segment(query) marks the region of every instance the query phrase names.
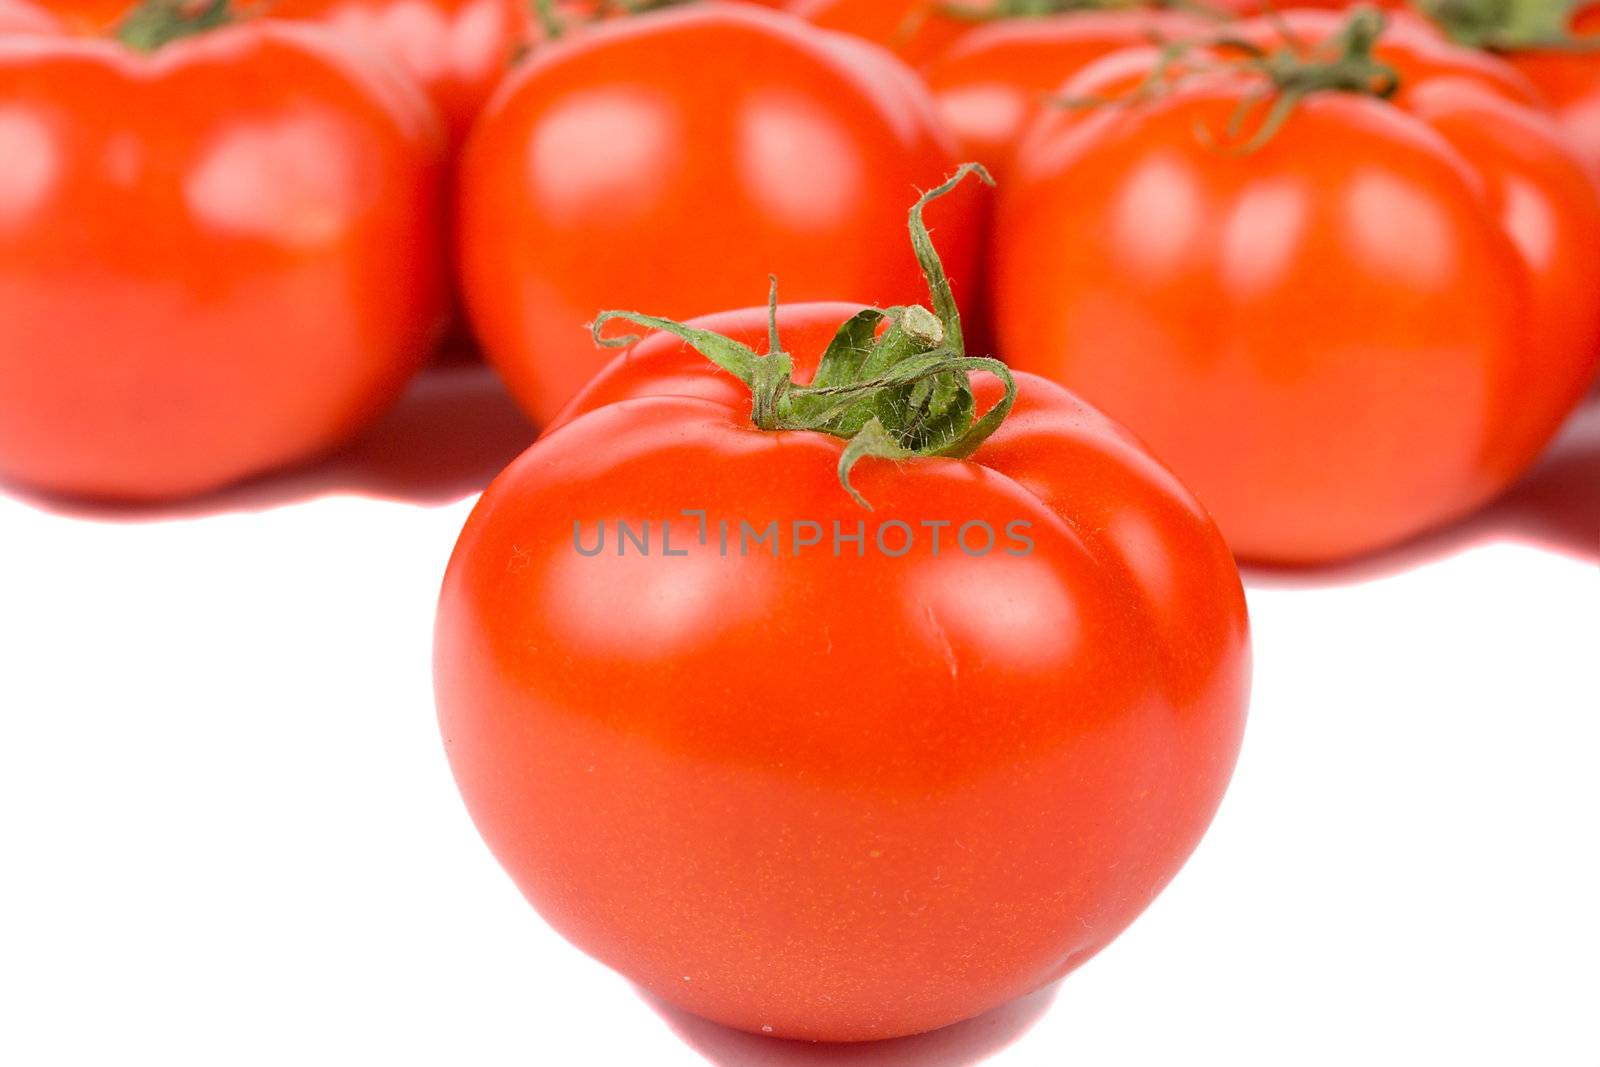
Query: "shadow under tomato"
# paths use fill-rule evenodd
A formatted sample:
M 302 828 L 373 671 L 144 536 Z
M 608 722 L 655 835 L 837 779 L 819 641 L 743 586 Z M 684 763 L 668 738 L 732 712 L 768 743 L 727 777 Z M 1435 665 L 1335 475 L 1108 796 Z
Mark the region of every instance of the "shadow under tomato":
M 439 363 L 423 372 L 389 412 L 347 445 L 308 464 L 263 476 L 205 496 L 168 504 L 130 505 L 59 497 L 14 489 L 9 491 L 41 509 L 76 518 L 105 522 L 150 522 L 234 512 L 260 511 L 332 495 L 352 495 L 427 505 L 448 504 L 482 491 L 491 480 L 534 441 L 537 431 L 514 404 L 493 372 L 476 359 L 463 359 Z
M 717 1067 L 967 1067 L 984 1061 L 1017 1041 L 1043 1016 L 1055 998 L 1059 983 L 1055 983 L 978 1017 L 930 1033 L 875 1042 L 840 1044 L 781 1040 L 731 1029 L 684 1012 L 641 990 L 640 995 L 684 1041 Z
M 1541 463 L 1496 501 L 1456 524 L 1367 557 L 1323 568 L 1293 568 L 1249 565 L 1244 570 L 1247 585 L 1260 588 L 1309 588 L 1358 584 L 1395 574 L 1457 554 L 1476 545 L 1503 542 L 1524 544 L 1587 562 L 1600 562 L 1600 397 L 1592 397 L 1570 422 Z

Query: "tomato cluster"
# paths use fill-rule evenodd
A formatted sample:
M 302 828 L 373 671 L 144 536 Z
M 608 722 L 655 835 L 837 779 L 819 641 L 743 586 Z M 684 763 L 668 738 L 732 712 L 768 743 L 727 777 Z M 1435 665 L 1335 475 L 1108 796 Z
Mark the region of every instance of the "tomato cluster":
M 451 764 L 482 835 L 531 901 L 563 934 L 660 996 L 722 1023 L 779 1036 L 853 1041 L 915 1033 L 967 1018 L 1058 978 L 1106 946 L 1174 876 L 1216 812 L 1239 750 L 1249 687 L 1249 624 L 1235 559 L 1309 566 L 1380 550 L 1478 509 L 1532 466 L 1593 382 L 1600 353 L 1600 52 L 1600 8 L 1527 0 L 1275 4 L 889 0 L 280 0 L 0 0 L 0 478 L 33 491 L 137 502 L 191 496 L 312 458 L 348 440 L 395 398 L 451 329 L 467 329 L 543 436 L 483 494 L 445 576 L 436 629 L 436 699 Z

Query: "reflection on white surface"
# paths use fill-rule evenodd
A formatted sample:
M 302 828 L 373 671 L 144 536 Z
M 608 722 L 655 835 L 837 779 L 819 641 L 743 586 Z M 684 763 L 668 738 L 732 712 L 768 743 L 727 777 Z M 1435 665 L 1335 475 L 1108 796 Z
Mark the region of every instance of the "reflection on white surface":
M 232 125 L 210 145 L 183 190 L 190 207 L 198 217 L 213 226 L 239 234 L 267 238 L 293 248 L 312 249 L 337 239 L 355 209 L 360 194 L 357 175 L 352 172 L 346 132 L 330 121 L 316 116 L 291 116 L 253 124 Z
M 739 114 L 736 153 L 744 184 L 761 208 L 787 230 L 802 231 L 834 227 L 849 221 L 863 177 L 859 155 L 836 119 L 817 101 L 798 94 L 776 91 L 751 94 Z

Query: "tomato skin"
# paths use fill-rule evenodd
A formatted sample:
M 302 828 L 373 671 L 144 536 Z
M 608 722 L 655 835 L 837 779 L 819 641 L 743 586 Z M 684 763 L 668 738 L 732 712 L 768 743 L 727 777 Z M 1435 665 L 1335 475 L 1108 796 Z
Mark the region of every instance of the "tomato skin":
M 943 118 L 961 142 L 966 157 L 982 162 L 1002 181 L 1017 138 L 1060 86 L 1094 61 L 1119 50 L 1148 44 L 1154 36 L 1172 40 L 1201 39 L 1215 33 L 1215 23 L 1181 12 L 1132 10 L 1078 13 L 1045 18 L 1017 18 L 986 25 L 971 31 L 928 63 L 923 72 L 936 97 Z
M 337 445 L 392 399 L 429 351 L 441 317 L 441 137 L 436 118 L 408 80 L 319 29 L 278 23 L 224 28 L 139 56 L 110 41 L 41 37 L 0 39 L 0 113 L 17 168 L 0 187 L 0 477 L 49 491 L 134 501 L 194 495 Z
M 419 81 L 444 117 L 452 144 L 461 144 L 477 115 L 531 34 L 525 5 L 519 0 L 280 0 L 269 9 L 272 17 L 317 20 L 386 51 Z
M 852 34 L 891 49 L 915 67 L 929 61 L 974 29 L 977 23 L 940 14 L 935 0 L 796 0 L 788 7 L 792 13 L 824 29 Z
M 785 299 L 856 299 L 886 306 L 920 300 L 926 290 L 905 238 L 905 210 L 916 189 L 937 185 L 959 162 L 928 96 L 908 70 L 872 46 L 751 7 L 711 4 L 618 20 L 542 49 L 502 87 L 467 145 L 461 167 L 458 221 L 462 284 L 475 333 L 521 403 L 543 425 L 607 361 L 583 328 L 603 308 L 645 309 L 679 319 L 761 299 L 761 279 L 776 273 Z M 959 292 L 968 290 L 976 259 L 976 190 L 965 190 L 933 207 L 931 217 Z
M 1039 119 L 1018 154 L 1019 166 L 999 200 L 993 295 L 1001 352 L 1013 365 L 1060 380 L 1141 433 L 1206 502 L 1238 556 L 1265 562 L 1309 565 L 1374 551 L 1466 514 L 1505 488 L 1536 457 L 1592 378 L 1600 337 L 1600 216 L 1594 188 L 1543 117 L 1508 100 L 1508 82 L 1451 72 L 1410 81 L 1396 106 L 1346 94 L 1308 98 L 1268 144 L 1243 158 L 1210 148 L 1193 134 L 1197 124 L 1221 131 L 1253 83 L 1225 77 L 1171 93 L 1151 104 Z
M 750 426 L 748 392 L 672 339 L 653 335 L 603 372 L 549 433 L 495 482 L 469 520 L 445 578 L 436 632 L 435 679 L 442 731 L 466 803 L 494 853 L 544 916 L 575 943 L 666 1000 L 728 1025 L 784 1037 L 855 1041 L 923 1031 L 969 1017 L 1057 978 L 1096 952 L 1140 912 L 1189 854 L 1215 810 L 1238 750 L 1248 687 L 1248 626 L 1236 569 L 1214 529 L 1186 492 L 1127 435 L 1054 385 L 1024 376 L 1018 410 L 972 461 L 862 462 L 855 478 L 877 510 L 867 514 L 841 490 L 835 468 L 844 442 L 813 433 L 766 434 Z M 675 519 L 674 541 L 692 544 L 697 520 L 677 517 L 682 507 L 754 522 L 954 519 L 1035 520 L 1037 548 L 1028 559 L 918 550 L 900 559 L 819 553 L 684 558 L 579 558 L 572 549 L 573 521 Z M 820 348 L 855 305 L 785 306 L 779 324 L 802 381 L 814 373 Z M 703 324 L 759 346 L 766 335 L 764 308 L 709 317 Z M 981 404 L 993 404 L 999 386 L 978 381 Z

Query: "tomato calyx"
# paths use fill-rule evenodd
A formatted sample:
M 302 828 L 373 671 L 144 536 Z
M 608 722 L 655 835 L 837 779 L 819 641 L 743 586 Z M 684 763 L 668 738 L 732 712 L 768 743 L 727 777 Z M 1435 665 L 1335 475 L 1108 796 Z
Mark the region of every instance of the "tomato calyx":
M 1262 91 L 1246 97 L 1230 119 L 1226 133 L 1235 142 L 1242 134 L 1245 124 L 1257 106 L 1268 102 L 1268 111 L 1254 134 L 1239 149 L 1245 155 L 1261 148 L 1271 141 L 1304 99 L 1319 92 L 1340 92 L 1367 95 L 1387 100 L 1395 96 L 1402 85 L 1398 70 L 1376 58 L 1376 47 L 1388 25 L 1387 17 L 1377 8 L 1356 8 L 1338 34 L 1321 47 L 1308 48 L 1284 27 L 1284 47 L 1268 49 L 1250 41 L 1224 37 L 1214 43 L 1222 50 L 1242 52 L 1245 58 L 1230 62 L 1234 68 L 1261 75 L 1268 85 Z
M 119 42 L 136 51 L 152 53 L 174 41 L 208 32 L 236 21 L 238 17 L 230 0 L 144 0 L 117 25 L 114 35 Z
M 1268 45 L 1227 34 L 1164 43 L 1150 73 L 1125 96 L 1065 98 L 1059 102 L 1065 107 L 1082 108 L 1139 104 L 1156 98 L 1202 75 L 1241 74 L 1261 82 L 1261 89 L 1245 94 L 1225 125 L 1226 146 L 1202 125 L 1195 128 L 1196 137 L 1210 146 L 1239 155 L 1248 155 L 1268 145 L 1304 100 L 1317 93 L 1338 92 L 1366 95 L 1385 100 L 1394 98 L 1403 84 L 1399 71 L 1377 58 L 1376 48 L 1389 23 L 1379 9 L 1364 7 L 1354 10 L 1339 32 L 1323 44 L 1312 46 L 1296 37 L 1286 23 L 1280 23 L 1281 44 Z M 1253 133 L 1245 137 L 1246 125 L 1264 104 L 1267 110 Z
M 862 458 L 969 457 L 1000 427 L 1015 405 L 1017 386 L 1009 370 L 997 359 L 966 356 L 960 313 L 924 219 L 925 206 L 953 191 L 972 174 L 992 186 L 994 181 L 983 166 L 969 162 L 943 184 L 921 196 L 908 213 L 912 244 L 929 286 L 932 307 L 865 308 L 842 325 L 824 353 L 810 385 L 795 382 L 792 357 L 783 349 L 777 325 L 777 279 L 769 287 L 769 337 L 765 355 L 727 336 L 668 319 L 624 311 L 604 311 L 590 327 L 598 345 L 623 348 L 641 339 L 636 335 L 603 337 L 601 331 L 609 322 L 620 320 L 674 334 L 752 390 L 752 423 L 762 431 L 814 431 L 847 440 L 837 468 L 841 485 L 861 507 L 873 508 L 851 483 L 851 471 Z M 980 418 L 969 375 L 977 370 L 994 374 L 1005 386 L 1005 396 Z
M 1453 41 L 1464 46 L 1504 51 L 1532 48 L 1587 51 L 1596 48 L 1594 43 L 1574 35 L 1571 29 L 1572 18 L 1591 0 L 1419 0 L 1418 7 Z

